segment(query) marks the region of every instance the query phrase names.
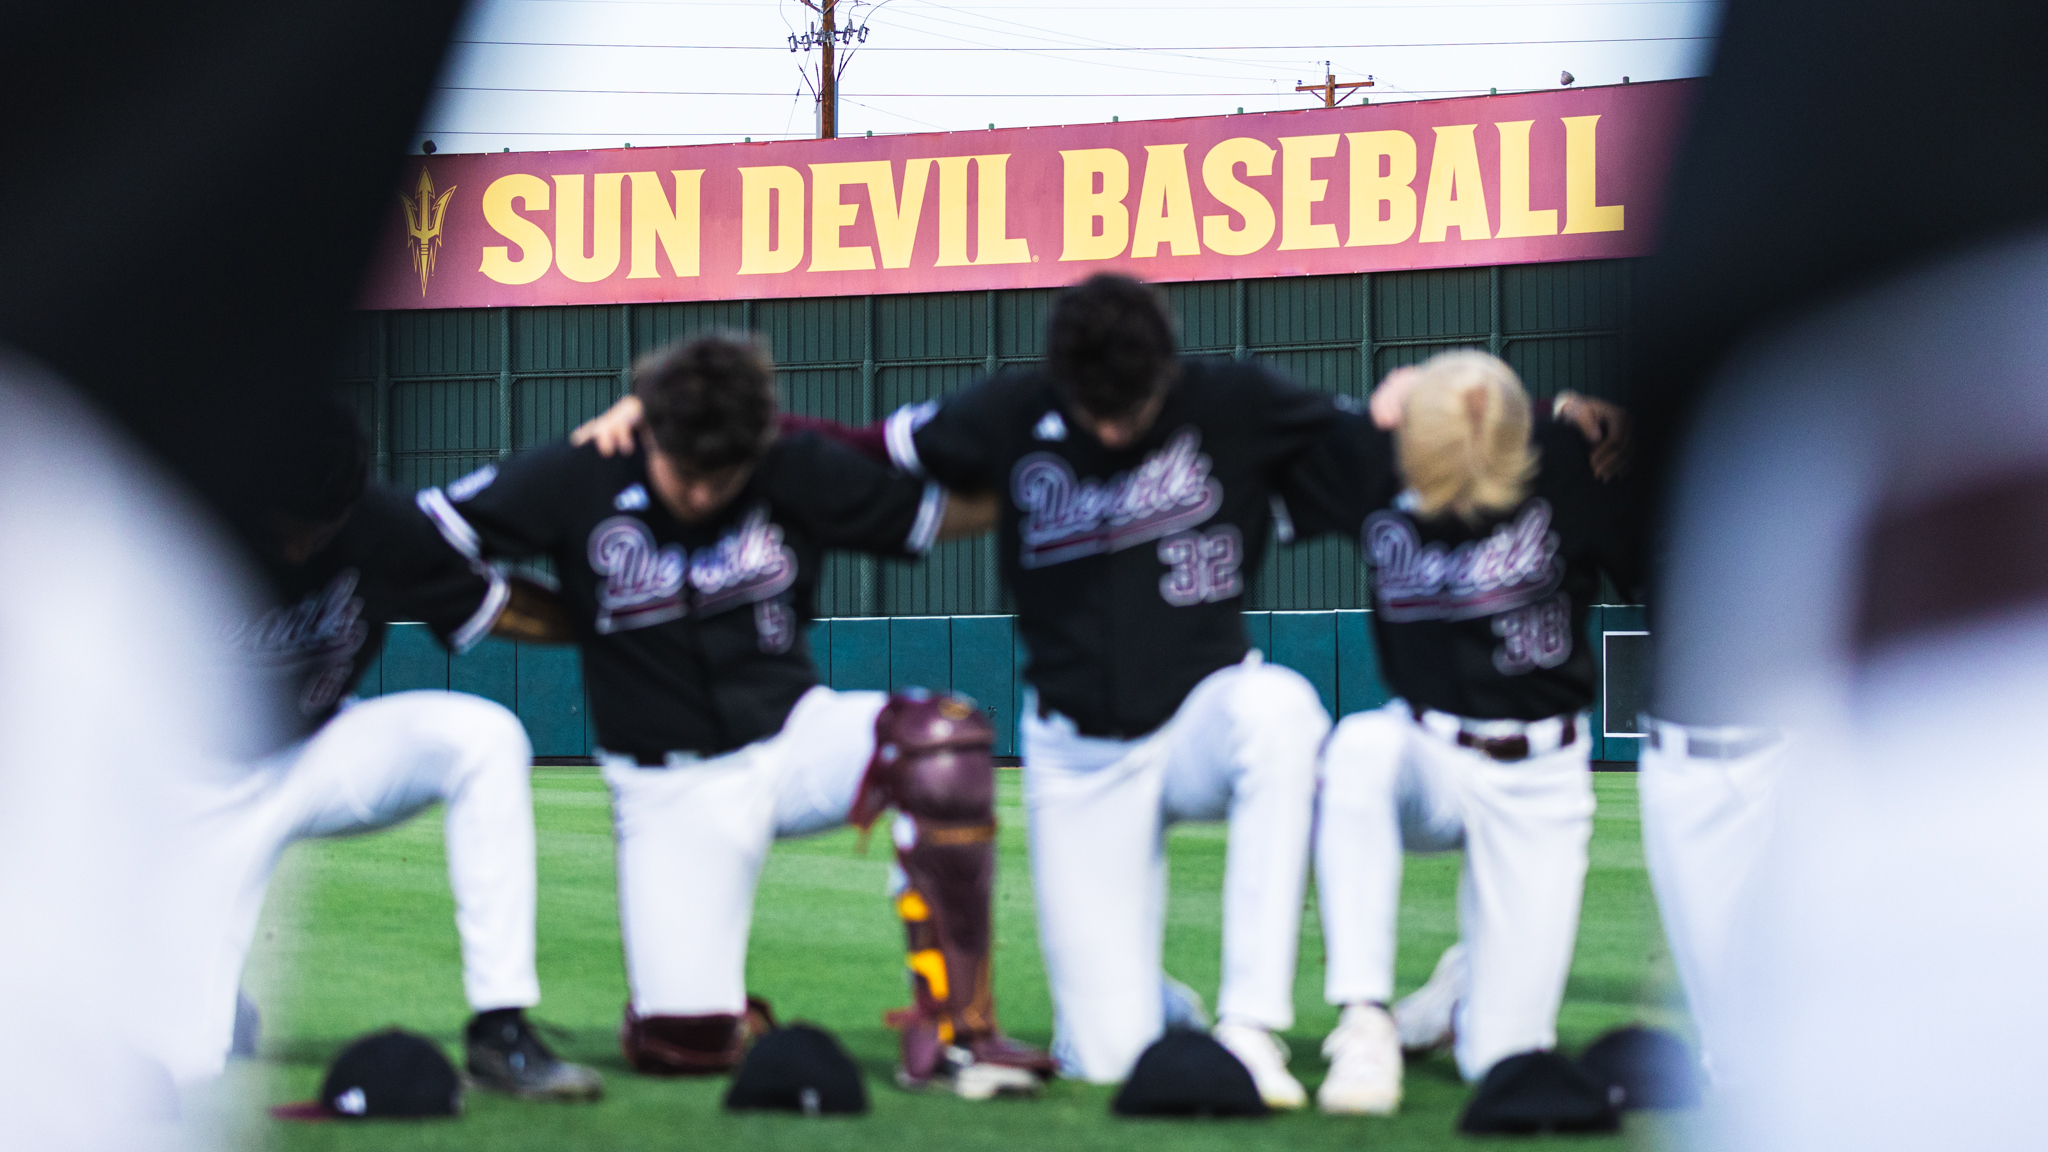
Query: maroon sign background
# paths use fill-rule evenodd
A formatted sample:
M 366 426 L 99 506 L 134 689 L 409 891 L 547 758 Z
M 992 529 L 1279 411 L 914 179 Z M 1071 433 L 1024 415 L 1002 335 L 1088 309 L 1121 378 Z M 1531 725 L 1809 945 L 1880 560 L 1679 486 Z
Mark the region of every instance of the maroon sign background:
M 1203 118 L 888 137 L 421 158 L 409 168 L 361 305 L 379 309 L 575 304 L 971 290 L 1061 285 L 1106 268 L 1161 282 L 1606 258 L 1647 254 L 1654 235 L 1669 158 L 1697 82 L 1672 81 L 1515 95 Z

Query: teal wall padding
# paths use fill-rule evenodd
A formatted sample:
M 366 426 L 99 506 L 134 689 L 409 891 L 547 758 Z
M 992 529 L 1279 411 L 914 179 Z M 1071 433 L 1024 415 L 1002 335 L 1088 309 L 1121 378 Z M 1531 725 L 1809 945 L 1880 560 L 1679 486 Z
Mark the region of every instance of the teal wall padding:
M 1630 716 L 1607 716 L 1611 696 L 1620 696 L 1647 705 L 1646 693 L 1640 690 L 1633 692 L 1611 692 L 1617 682 L 1609 678 L 1607 636 L 1613 633 L 1646 632 L 1648 628 L 1647 611 L 1642 605 L 1602 605 L 1591 608 L 1594 651 L 1599 662 L 1602 690 L 1596 713 L 1596 759 L 1630 762 L 1639 760 L 1643 738 L 1616 734 L 1616 730 L 1636 727 Z M 1643 675 L 1644 669 L 1620 670 L 1620 681 L 1626 683 L 1631 672 Z M 1617 711 L 1634 711 L 1628 704 L 1617 705 Z
M 891 622 L 888 618 L 842 618 L 834 620 L 831 632 L 832 654 L 832 687 L 844 690 L 889 690 L 891 686 L 890 640 Z
M 1382 678 L 1376 649 L 1371 632 L 1371 612 L 1364 610 L 1341 610 L 1333 613 L 1338 666 L 1338 696 L 1335 714 L 1339 716 L 1380 707 L 1392 696 Z
M 1242 616 L 1250 647 L 1260 650 L 1269 659 L 1272 655 L 1271 612 L 1244 612 Z
M 917 687 L 968 694 L 989 712 L 996 730 L 996 755 L 1021 755 L 1018 727 L 1029 691 L 1022 674 L 1026 653 L 1012 615 L 971 615 L 946 617 L 830 618 L 813 622 L 808 634 L 822 682 L 841 690 L 892 690 Z M 423 624 L 392 625 L 380 662 L 367 671 L 357 687 L 359 696 L 426 688 L 466 690 L 506 704 L 524 721 L 538 757 L 588 756 L 594 749 L 578 651 L 574 647 L 522 644 L 492 638 L 452 661 Z M 1369 610 L 1246 612 L 1248 638 L 1270 661 L 1302 672 L 1336 716 L 1379 707 L 1390 698 L 1373 645 Z M 1634 761 L 1642 740 L 1605 733 L 1629 726 L 1601 713 L 1607 696 L 1606 634 L 1647 631 L 1645 611 L 1639 606 L 1597 605 L 1590 610 L 1585 640 L 1599 656 L 1604 685 L 1594 715 L 1593 759 Z
M 807 645 L 820 681 L 826 684 L 832 684 L 831 623 L 829 619 L 813 620 L 806 628 Z
M 516 664 L 519 690 L 515 711 L 527 727 L 536 756 L 554 757 L 587 755 L 591 749 L 579 650 L 571 646 L 519 644 Z
M 487 636 L 468 652 L 450 657 L 448 663 L 448 687 L 452 690 L 480 696 L 516 710 L 518 677 L 516 664 L 517 646 L 513 640 Z
M 1297 670 L 1315 686 L 1326 710 L 1335 712 L 1338 702 L 1338 674 L 1335 612 L 1286 612 L 1276 611 L 1271 614 L 1272 647 L 1267 655 L 1273 662 Z
M 941 616 L 893 617 L 889 622 L 889 687 L 892 692 L 916 687 L 943 693 L 949 690 L 953 681 L 951 627 L 951 618 Z
M 383 650 L 381 695 L 411 690 L 447 690 L 449 686 L 449 655 L 425 624 L 396 624 L 388 630 Z
M 996 733 L 996 756 L 1016 755 L 1013 645 L 1011 616 L 960 616 L 951 619 L 951 690 L 974 698 L 988 714 Z

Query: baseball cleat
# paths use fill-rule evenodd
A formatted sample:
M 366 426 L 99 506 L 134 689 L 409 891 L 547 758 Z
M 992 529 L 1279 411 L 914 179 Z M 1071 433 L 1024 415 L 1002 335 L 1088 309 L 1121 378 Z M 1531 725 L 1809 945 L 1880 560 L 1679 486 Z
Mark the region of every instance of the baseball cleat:
M 472 1019 L 466 1030 L 466 1067 L 473 1086 L 526 1099 L 572 1100 L 595 1100 L 603 1094 L 603 1081 L 595 1070 L 558 1059 L 518 1009 L 482 1013 Z
M 1355 1004 L 1345 1008 L 1337 1028 L 1327 1037 L 1321 1049 L 1332 1068 L 1317 1092 L 1317 1104 L 1324 1113 L 1388 1116 L 1397 1112 L 1402 1096 L 1403 1061 L 1395 1023 L 1388 1010 L 1377 1004 Z
M 1456 1037 L 1455 1014 L 1469 986 L 1469 967 L 1464 946 L 1461 942 L 1452 945 L 1442 954 L 1426 984 L 1395 1004 L 1391 1013 L 1403 1052 L 1426 1054 L 1442 1051 L 1451 1047 Z
M 1042 1085 L 1042 1078 L 1031 1069 L 977 1060 L 967 1049 L 950 1045 L 945 1051 L 939 1067 L 929 1076 L 917 1079 L 900 1067 L 896 1076 L 900 1087 L 914 1091 L 937 1089 L 947 1091 L 965 1100 L 982 1101 L 1004 1094 L 1036 1094 Z
M 1297 1110 L 1307 1103 L 1307 1091 L 1287 1068 L 1289 1052 L 1284 1042 L 1263 1027 L 1224 1021 L 1213 1029 L 1211 1036 L 1242 1063 L 1249 1072 L 1262 1099 L 1269 1108 L 1280 1110 Z

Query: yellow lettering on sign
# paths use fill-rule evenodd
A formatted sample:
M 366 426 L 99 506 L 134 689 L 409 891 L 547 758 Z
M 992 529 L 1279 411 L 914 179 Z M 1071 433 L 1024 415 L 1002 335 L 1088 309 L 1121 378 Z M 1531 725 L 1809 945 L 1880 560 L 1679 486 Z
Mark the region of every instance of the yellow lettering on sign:
M 595 188 L 590 255 L 584 254 L 584 177 L 580 174 L 556 175 L 555 244 L 556 264 L 567 278 L 580 283 L 591 283 L 605 279 L 616 270 L 620 259 L 621 206 L 625 173 L 600 173 L 593 177 Z
M 1500 138 L 1499 230 L 1494 234 L 1499 238 L 1556 235 L 1558 227 L 1556 209 L 1534 210 L 1530 208 L 1531 183 L 1530 152 L 1530 135 L 1533 121 L 1496 123 Z
M 497 282 L 510 285 L 529 284 L 540 278 L 553 263 L 553 252 L 546 232 L 538 225 L 520 215 L 514 204 L 523 204 L 531 211 L 547 211 L 550 205 L 550 186 L 536 175 L 512 174 L 498 178 L 487 187 L 481 202 L 485 222 L 496 232 L 521 250 L 519 260 L 510 259 L 508 246 L 487 246 L 482 249 L 481 272 Z
M 977 235 L 975 265 L 1028 263 L 1031 259 L 1027 238 L 1012 238 L 1007 235 L 1007 163 L 1010 153 L 973 156 L 978 175 Z
M 1200 246 L 1185 155 L 1187 144 L 1146 145 L 1147 157 L 1134 222 L 1130 255 L 1134 258 L 1156 257 L 1159 244 L 1166 243 L 1172 256 L 1199 255 Z
M 1272 205 L 1263 195 L 1237 178 L 1235 167 L 1243 165 L 1247 177 L 1270 177 L 1275 150 L 1260 140 L 1239 137 L 1220 142 L 1205 155 L 1202 168 L 1205 186 L 1210 195 L 1243 219 L 1243 226 L 1232 230 L 1228 214 L 1208 215 L 1202 221 L 1202 240 L 1210 250 L 1227 255 L 1246 255 L 1257 251 L 1270 241 L 1277 225 Z
M 970 156 L 938 157 L 934 162 L 939 175 L 938 256 L 934 266 L 963 266 L 970 263 L 967 246 L 967 220 L 968 212 L 967 175 Z
M 1445 241 L 1448 228 L 1459 228 L 1461 240 L 1490 239 L 1491 233 L 1486 197 L 1476 149 L 1476 124 L 1433 128 L 1436 136 L 1420 226 L 1419 242 Z
M 906 160 L 903 187 L 899 197 L 888 162 L 881 162 L 880 180 L 869 180 L 870 201 L 874 214 L 878 250 L 883 268 L 904 268 L 910 266 L 932 165 L 929 159 Z
M 1129 212 L 1122 201 L 1129 191 L 1129 169 L 1127 157 L 1116 148 L 1061 150 L 1064 163 L 1064 194 L 1063 199 L 1064 241 L 1061 261 L 1110 259 L 1122 254 L 1129 240 Z M 1098 192 L 1095 187 L 1099 178 L 1103 188 Z
M 1412 186 L 1417 174 L 1417 148 L 1414 138 L 1403 130 L 1346 133 L 1349 152 L 1350 192 L 1350 223 L 1346 247 L 1404 243 L 1415 231 L 1417 223 L 1417 196 Z M 1386 172 L 1381 172 L 1383 160 Z
M 802 173 L 788 166 L 740 167 L 742 183 L 741 264 L 737 274 L 772 274 L 792 271 L 802 261 L 804 246 L 804 186 Z
M 628 278 L 660 278 L 656 258 L 657 241 L 667 257 L 674 276 L 691 277 L 700 275 L 701 181 L 703 170 L 672 170 L 677 194 L 671 204 L 657 172 L 629 172 L 631 204 L 631 252 Z
M 1312 223 L 1312 207 L 1326 197 L 1328 180 L 1312 178 L 1312 161 L 1336 156 L 1341 137 L 1337 134 L 1280 138 L 1282 153 L 1282 198 L 1280 251 L 1339 247 L 1338 233 L 1334 224 Z
M 893 199 L 893 181 L 888 160 L 812 164 L 812 255 L 809 271 L 837 271 L 870 270 L 875 267 L 873 250 L 866 245 L 843 247 L 840 242 L 841 230 L 857 222 L 859 205 L 842 203 L 840 192 L 846 184 L 867 184 L 872 188 L 877 176 Z
M 1562 118 L 1566 131 L 1566 219 L 1565 234 L 1624 230 L 1624 205 L 1601 206 L 1597 202 L 1596 126 L 1600 115 Z

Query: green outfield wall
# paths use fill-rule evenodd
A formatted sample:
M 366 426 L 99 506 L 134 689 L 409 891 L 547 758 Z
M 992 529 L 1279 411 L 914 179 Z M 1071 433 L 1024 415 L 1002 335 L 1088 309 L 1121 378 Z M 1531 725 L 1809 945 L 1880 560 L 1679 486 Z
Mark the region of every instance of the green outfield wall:
M 1038 358 L 1052 289 L 778 300 L 360 313 L 333 376 L 374 437 L 379 475 L 402 488 L 442 484 L 490 460 L 559 438 L 622 394 L 633 358 L 697 331 L 720 326 L 761 332 L 772 347 L 792 412 L 864 423 L 906 404 L 956 391 L 999 367 Z M 1632 262 L 1615 260 L 1166 285 L 1188 352 L 1261 359 L 1312 388 L 1362 399 L 1385 372 L 1450 347 L 1487 348 L 1513 364 L 1539 401 L 1568 389 L 1609 397 L 1619 394 Z M 943 544 L 919 564 L 834 556 L 821 579 L 814 649 L 822 675 L 836 687 L 954 686 L 997 708 L 1001 739 L 1014 740 L 1017 659 L 991 538 Z M 1366 590 L 1355 542 L 1330 539 L 1270 550 L 1249 598 L 1254 644 L 1318 682 L 1332 708 L 1350 711 L 1382 700 L 1365 624 Z M 495 641 L 452 661 L 417 630 L 399 629 L 369 692 L 433 686 L 473 691 L 514 705 L 528 724 L 540 756 L 583 755 L 589 748 L 575 652 Z M 1593 629 L 1616 698 L 1596 758 L 1633 760 L 1642 628 L 1640 609 L 1617 606 L 1596 611 Z

